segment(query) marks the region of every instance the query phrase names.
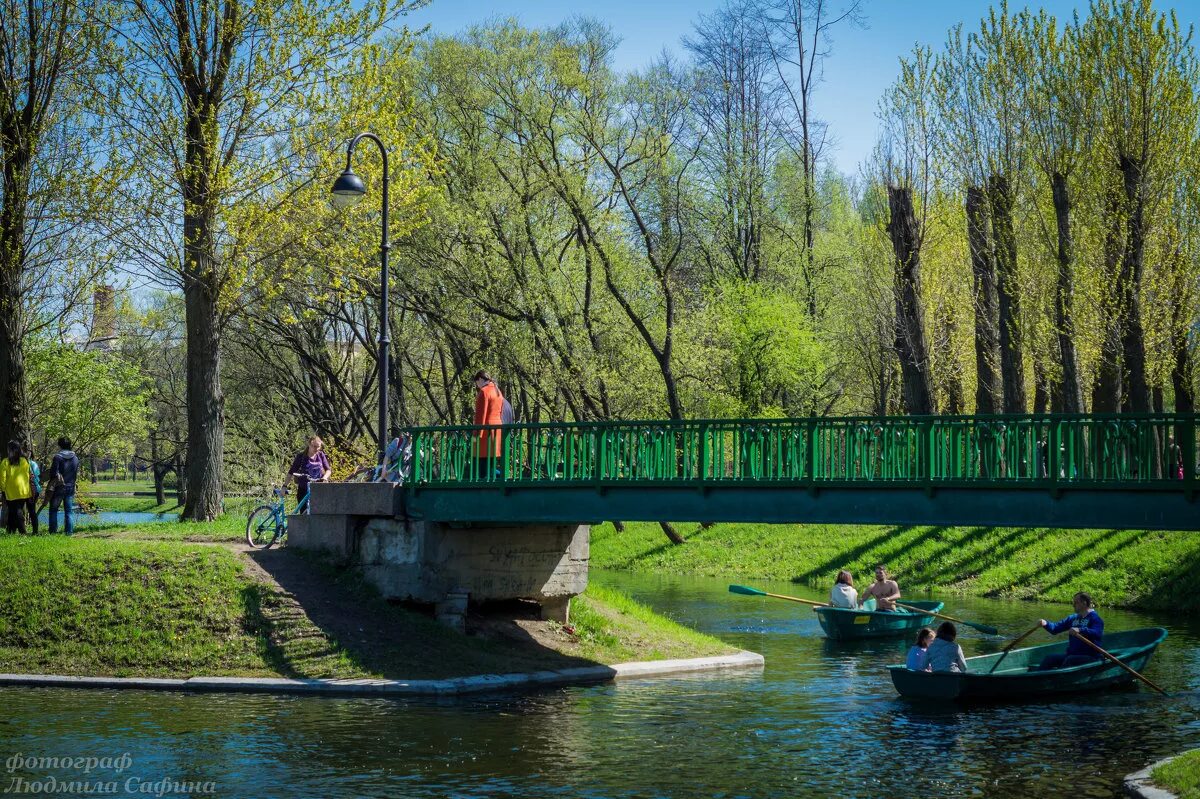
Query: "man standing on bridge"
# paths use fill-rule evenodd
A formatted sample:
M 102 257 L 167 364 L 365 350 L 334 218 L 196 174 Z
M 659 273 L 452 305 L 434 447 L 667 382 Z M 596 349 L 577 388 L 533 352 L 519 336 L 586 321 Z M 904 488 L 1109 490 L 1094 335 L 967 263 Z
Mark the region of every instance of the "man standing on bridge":
M 875 572 L 876 580 L 863 594 L 862 599 L 874 598 L 877 604 L 876 609 L 880 611 L 896 612 L 896 602 L 901 596 L 898 584 L 893 580 L 889 578 L 884 566 L 881 564 L 876 566 Z

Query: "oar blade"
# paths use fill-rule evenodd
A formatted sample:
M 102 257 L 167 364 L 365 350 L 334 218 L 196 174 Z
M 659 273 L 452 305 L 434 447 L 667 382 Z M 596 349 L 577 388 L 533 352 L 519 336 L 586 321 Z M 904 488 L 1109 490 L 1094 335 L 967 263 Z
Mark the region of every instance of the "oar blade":
M 729 585 L 728 589 L 731 593 L 756 596 L 765 596 L 766 592 L 746 586 L 738 585 Z
M 999 635 L 998 629 L 992 626 L 984 624 L 971 622 L 964 622 L 964 623 L 981 632 L 990 635 Z

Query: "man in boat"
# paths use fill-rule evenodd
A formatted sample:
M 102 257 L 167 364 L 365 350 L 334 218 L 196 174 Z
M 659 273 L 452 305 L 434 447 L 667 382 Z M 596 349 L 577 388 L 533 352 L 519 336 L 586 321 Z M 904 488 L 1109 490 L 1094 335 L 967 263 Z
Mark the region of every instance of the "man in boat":
M 1038 670 L 1046 670 L 1071 667 L 1088 663 L 1099 659 L 1099 655 L 1078 638 L 1085 638 L 1099 646 L 1102 646 L 1103 622 L 1095 610 L 1091 595 L 1085 592 L 1078 592 L 1073 596 L 1074 613 L 1059 622 L 1051 622 L 1040 618 L 1039 623 L 1048 633 L 1055 635 L 1065 630 L 1070 636 L 1066 653 L 1049 655 L 1042 660 Z
M 888 577 L 885 567 L 881 564 L 876 566 L 875 573 L 876 581 L 865 590 L 861 598 L 863 602 L 871 598 L 876 599 L 876 610 L 880 611 L 893 612 L 897 611 L 896 601 L 901 598 L 900 591 L 896 582 Z

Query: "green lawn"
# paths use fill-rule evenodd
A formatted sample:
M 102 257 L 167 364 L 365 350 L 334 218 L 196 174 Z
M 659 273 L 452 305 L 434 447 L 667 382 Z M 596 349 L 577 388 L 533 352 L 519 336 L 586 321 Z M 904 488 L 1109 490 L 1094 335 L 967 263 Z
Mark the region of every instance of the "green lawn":
M 79 481 L 79 489 L 88 492 L 124 493 L 154 492 L 154 481 L 148 478 L 133 480 L 113 480 L 100 476 L 94 484 L 88 475 L 81 475 Z M 175 484 L 171 483 L 167 485 L 167 494 L 174 494 Z
M 211 522 L 177 521 L 151 522 L 132 524 L 100 524 L 77 529 L 76 537 L 91 538 L 175 542 L 240 542 L 245 541 L 246 515 L 229 513 Z
M 162 543 L 122 543 L 55 536 L 27 537 L 0 537 L 0 627 L 0 672 L 96 675 L 267 674 L 262 643 L 248 611 L 260 602 L 256 590 L 246 579 L 234 553 L 221 548 Z
M 1173 792 L 1182 799 L 1200 799 L 1200 748 L 1184 753 L 1170 762 L 1153 770 L 1151 776 L 1152 781 L 1157 785 Z
M 524 634 L 489 639 L 458 634 L 420 613 L 388 603 L 352 569 L 341 569 L 314 558 L 285 551 L 271 553 L 274 558 L 293 558 L 320 589 L 319 598 L 256 579 L 246 569 L 245 555 L 222 546 L 156 541 L 54 536 L 0 536 L 0 672 L 135 676 L 174 676 L 217 675 L 418 679 L 535 670 L 585 664 L 707 655 L 734 651 L 717 640 L 680 627 L 613 591 L 595 588 L 574 601 L 572 626 L 542 625 L 549 639 L 533 645 Z
M 717 639 L 678 624 L 656 613 L 617 591 L 591 584 L 583 595 L 572 600 L 571 623 L 578 635 L 581 657 L 608 663 L 638 660 L 652 660 L 697 657 L 730 653 L 734 650 Z
M 1190 532 L 1107 531 L 985 528 L 719 524 L 704 531 L 694 524 L 676 526 L 687 539 L 685 545 L 671 545 L 657 524 L 628 524 L 621 534 L 608 524 L 592 528 L 591 565 L 606 568 L 749 578 L 787 579 L 816 587 L 828 587 L 841 567 L 850 569 L 858 579 L 867 579 L 876 563 L 884 562 L 908 589 L 935 589 L 945 592 L 1069 602 L 1074 591 L 1087 590 L 1103 605 L 1188 609 L 1200 608 L 1200 535 Z

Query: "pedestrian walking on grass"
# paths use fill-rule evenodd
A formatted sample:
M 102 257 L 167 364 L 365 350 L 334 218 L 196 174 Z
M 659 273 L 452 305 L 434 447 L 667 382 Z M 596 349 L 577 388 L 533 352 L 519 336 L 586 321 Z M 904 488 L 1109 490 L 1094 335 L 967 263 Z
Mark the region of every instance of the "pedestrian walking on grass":
M 7 456 L 0 464 L 0 491 L 3 491 L 7 516 L 6 530 L 10 533 L 26 533 L 25 517 L 27 506 L 32 493 L 29 461 L 23 456 L 21 444 L 14 440 L 7 443 Z
M 26 440 L 23 447 L 24 454 L 30 466 L 31 496 L 27 501 L 27 512 L 31 530 L 34 535 L 39 535 L 38 503 L 42 490 L 40 467 L 33 455 L 32 444 Z
M 64 528 L 67 535 L 72 535 L 74 531 L 74 500 L 80 463 L 78 457 L 73 451 L 70 439 L 64 436 L 58 439 L 59 452 L 53 456 L 51 466 L 47 476 L 47 487 L 50 492 L 49 511 L 49 534 L 53 535 L 57 533 L 57 515 L 59 504 L 63 507 Z

